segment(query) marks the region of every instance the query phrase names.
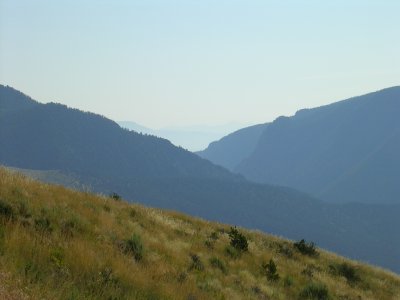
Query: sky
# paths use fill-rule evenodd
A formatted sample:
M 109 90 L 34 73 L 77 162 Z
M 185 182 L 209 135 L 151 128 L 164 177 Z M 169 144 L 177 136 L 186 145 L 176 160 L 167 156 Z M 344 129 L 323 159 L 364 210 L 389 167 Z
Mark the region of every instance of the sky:
M 197 124 L 212 125 L 230 123 L 253 124 L 271 121 L 281 115 L 291 115 L 299 109 L 319 106 L 361 94 L 400 84 L 400 1 L 337 0 L 333 1 L 293 0 L 260 1 L 252 0 L 133 0 L 129 1 L 103 0 L 0 0 L 0 83 L 11 86 L 41 102 L 58 102 L 77 108 L 98 113 L 115 120 L 130 120 L 149 127 L 184 126 Z

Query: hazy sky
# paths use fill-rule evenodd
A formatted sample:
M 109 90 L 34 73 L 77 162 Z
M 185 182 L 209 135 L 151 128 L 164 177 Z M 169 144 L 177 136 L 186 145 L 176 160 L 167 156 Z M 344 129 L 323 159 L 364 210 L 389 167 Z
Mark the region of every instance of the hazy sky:
M 229 122 L 256 123 L 270 121 L 282 114 L 289 115 L 301 108 L 312 107 L 387 87 L 400 84 L 400 0 L 383 0 L 369 1 L 336 0 L 332 1 L 311 0 L 297 1 L 205 0 L 81 1 L 47 0 L 0 0 L 0 83 L 10 85 L 43 102 L 55 101 L 74 107 L 99 113 L 116 120 L 131 120 L 152 127 L 197 124 L 220 124 Z

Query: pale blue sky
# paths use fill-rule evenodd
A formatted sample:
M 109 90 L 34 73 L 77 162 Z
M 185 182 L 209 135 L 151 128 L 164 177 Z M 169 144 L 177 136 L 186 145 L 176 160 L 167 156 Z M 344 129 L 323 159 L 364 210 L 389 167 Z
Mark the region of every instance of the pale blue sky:
M 43 102 L 53 101 L 102 114 L 116 120 L 130 120 L 152 127 L 198 124 L 220 124 L 233 121 L 250 124 L 270 121 L 280 115 L 289 115 L 301 108 L 312 107 L 391 86 L 400 84 L 400 1 L 341 1 L 313 1 L 189 0 L 97 1 L 47 0 L 0 0 L 0 83 L 10 85 Z

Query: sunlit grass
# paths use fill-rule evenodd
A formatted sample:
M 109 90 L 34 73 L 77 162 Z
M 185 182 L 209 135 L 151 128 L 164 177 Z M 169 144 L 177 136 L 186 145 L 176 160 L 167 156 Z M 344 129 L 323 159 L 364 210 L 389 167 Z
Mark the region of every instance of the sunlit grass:
M 228 251 L 230 240 L 228 234 L 230 226 L 197 219 L 175 212 L 169 212 L 115 200 L 109 197 L 77 192 L 60 187 L 42 184 L 28 179 L 21 175 L 0 168 L 0 276 L 7 276 L 8 297 L 17 291 L 34 299 L 298 299 L 306 287 L 310 289 L 321 286 L 326 287 L 331 299 L 400 299 L 400 278 L 393 273 L 343 258 L 331 253 L 318 249 L 319 256 L 309 256 L 300 254 L 290 241 L 255 231 L 239 229 L 248 239 L 248 251 L 238 253 L 234 258 Z M 261 266 L 271 259 L 275 262 L 279 276 L 278 281 L 268 281 Z M 347 272 L 350 282 L 341 272 Z M 142 251 L 139 258 L 134 251 Z M 357 272 L 354 281 L 352 271 Z M 345 268 L 339 267 L 345 262 Z

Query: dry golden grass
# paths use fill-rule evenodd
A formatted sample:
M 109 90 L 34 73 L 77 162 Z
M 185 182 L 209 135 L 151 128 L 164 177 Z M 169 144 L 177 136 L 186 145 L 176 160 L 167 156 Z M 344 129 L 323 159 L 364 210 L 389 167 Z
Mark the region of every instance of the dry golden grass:
M 304 288 L 311 283 L 323 284 L 329 294 L 329 299 L 400 299 L 400 278 L 393 273 L 343 258 L 320 249 L 318 258 L 303 255 L 294 249 L 293 242 L 259 232 L 240 229 L 249 242 L 249 250 L 235 259 L 228 255 L 226 249 L 230 243 L 228 233 L 230 226 L 201 220 L 177 213 L 159 210 L 91 194 L 78 192 L 36 182 L 16 173 L 0 169 L 0 278 L 8 278 L 0 283 L 0 297 L 31 299 L 299 299 Z M 271 259 L 276 263 L 280 279 L 275 282 L 268 281 L 260 266 Z M 140 238 L 143 248 L 142 259 L 134 259 L 135 251 L 126 250 L 127 241 L 134 234 Z M 357 280 L 349 281 L 343 276 L 332 271 L 332 266 L 338 266 L 344 262 L 356 272 Z M 192 255 L 196 255 L 201 260 L 198 265 L 193 264 Z

